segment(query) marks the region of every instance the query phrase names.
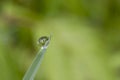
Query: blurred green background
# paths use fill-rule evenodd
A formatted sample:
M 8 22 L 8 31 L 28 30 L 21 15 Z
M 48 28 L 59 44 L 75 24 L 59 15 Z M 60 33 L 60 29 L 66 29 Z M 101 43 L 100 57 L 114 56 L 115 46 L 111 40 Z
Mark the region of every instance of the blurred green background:
M 38 50 L 36 43 L 39 37 L 49 35 L 52 33 L 52 39 L 48 48 L 45 56 L 41 66 L 34 80 L 120 80 L 120 0 L 0 0 L 0 80 L 21 80 L 25 73 L 28 68 L 32 62 Z

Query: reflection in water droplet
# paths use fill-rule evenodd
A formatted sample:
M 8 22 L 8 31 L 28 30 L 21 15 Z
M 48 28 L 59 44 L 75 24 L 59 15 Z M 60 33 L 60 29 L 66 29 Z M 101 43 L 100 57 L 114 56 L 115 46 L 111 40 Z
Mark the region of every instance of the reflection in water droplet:
M 37 44 L 43 49 L 43 48 L 47 48 L 51 38 L 51 34 L 49 37 L 45 36 L 40 37 L 38 40 Z

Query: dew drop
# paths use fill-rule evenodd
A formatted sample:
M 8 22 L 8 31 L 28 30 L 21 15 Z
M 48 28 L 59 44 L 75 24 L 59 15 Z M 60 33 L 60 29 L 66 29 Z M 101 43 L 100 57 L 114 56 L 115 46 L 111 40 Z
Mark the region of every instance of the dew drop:
M 47 48 L 51 38 L 51 34 L 48 38 L 48 36 L 43 36 L 38 39 L 37 43 L 40 47 L 41 45 L 41 48 Z

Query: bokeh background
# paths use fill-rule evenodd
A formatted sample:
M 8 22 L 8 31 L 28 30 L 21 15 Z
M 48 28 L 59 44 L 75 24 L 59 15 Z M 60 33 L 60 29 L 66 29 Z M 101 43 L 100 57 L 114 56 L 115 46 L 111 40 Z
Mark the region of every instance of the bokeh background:
M 22 80 L 23 77 L 26 71 L 32 62 L 38 50 L 38 47 L 36 43 L 39 37 L 44 36 L 48 36 L 52 33 L 52 39 L 48 48 L 41 66 L 34 80 L 120 80 L 120 0 L 0 0 L 0 80 Z

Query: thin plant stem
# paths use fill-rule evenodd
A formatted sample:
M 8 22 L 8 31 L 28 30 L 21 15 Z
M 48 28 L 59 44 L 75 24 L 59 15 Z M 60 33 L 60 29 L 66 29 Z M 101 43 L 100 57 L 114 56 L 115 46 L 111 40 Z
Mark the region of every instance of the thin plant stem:
M 42 44 L 40 49 L 37 54 L 34 60 L 33 61 L 33 62 L 27 71 L 23 78 L 23 80 L 34 80 L 34 78 L 42 62 L 42 60 L 44 56 L 46 51 L 51 38 L 51 36 L 49 37 L 42 37 L 38 40 L 42 40 L 38 42 L 40 43 L 38 44 Z

